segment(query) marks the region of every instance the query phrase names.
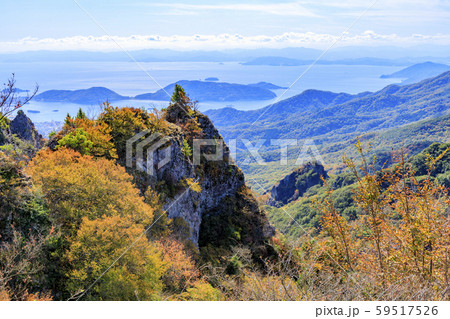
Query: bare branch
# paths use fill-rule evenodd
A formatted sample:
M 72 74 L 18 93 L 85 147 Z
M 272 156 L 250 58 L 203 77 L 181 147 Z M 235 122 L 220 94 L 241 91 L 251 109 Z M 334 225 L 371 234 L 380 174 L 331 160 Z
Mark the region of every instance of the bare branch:
M 13 73 L 10 79 L 8 79 L 8 82 L 4 84 L 4 88 L 0 92 L 0 122 L 9 117 L 12 113 L 26 104 L 38 93 L 39 87 L 37 83 L 34 89 L 30 94 L 29 91 L 25 97 L 19 95 L 16 86 L 15 74 Z

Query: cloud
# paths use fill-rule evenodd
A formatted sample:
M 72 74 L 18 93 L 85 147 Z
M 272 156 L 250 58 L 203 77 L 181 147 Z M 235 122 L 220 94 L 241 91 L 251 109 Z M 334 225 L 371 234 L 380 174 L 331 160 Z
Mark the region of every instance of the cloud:
M 52 50 L 56 51 L 73 50 L 106 51 L 120 51 L 115 41 L 122 47 L 128 50 L 151 49 L 163 49 L 186 50 L 200 49 L 209 50 L 239 48 L 247 49 L 254 48 L 274 48 L 297 47 L 324 48 L 340 37 L 337 35 L 308 32 L 302 33 L 289 32 L 274 36 L 262 35 L 248 36 L 236 34 L 200 35 L 187 36 L 183 35 L 162 36 L 158 35 L 134 35 L 126 37 L 112 36 L 113 42 L 109 36 L 96 37 L 92 36 L 77 36 L 61 38 L 33 38 L 29 37 L 13 42 L 0 42 L 0 52 L 19 52 L 37 50 Z M 371 31 L 366 31 L 359 34 L 347 34 L 338 42 L 338 46 L 349 46 L 353 45 L 366 46 L 386 45 L 407 46 L 419 44 L 438 44 L 447 45 L 450 41 L 450 34 L 439 34 L 433 35 L 413 34 L 406 36 L 402 36 L 395 34 L 381 34 Z
M 315 17 L 320 17 L 297 2 L 285 2 L 287 3 L 267 4 L 246 4 L 242 3 L 238 4 L 195 4 L 173 3 L 161 3 L 147 4 L 148 6 L 159 7 L 164 7 L 172 9 L 168 14 L 179 14 L 182 12 L 189 14 L 194 14 L 200 11 L 224 11 L 247 12 L 254 12 L 258 13 L 282 16 L 292 16 Z
M 375 3 L 375 7 L 378 8 L 390 9 L 395 8 L 405 10 L 407 10 L 412 7 L 420 7 L 425 9 L 427 8 L 434 7 L 447 4 L 442 0 L 379 0 Z M 367 8 L 377 0 L 342 0 L 338 1 L 326 0 L 302 0 L 301 3 L 303 5 L 309 5 L 315 7 L 330 7 L 351 9 L 358 8 Z

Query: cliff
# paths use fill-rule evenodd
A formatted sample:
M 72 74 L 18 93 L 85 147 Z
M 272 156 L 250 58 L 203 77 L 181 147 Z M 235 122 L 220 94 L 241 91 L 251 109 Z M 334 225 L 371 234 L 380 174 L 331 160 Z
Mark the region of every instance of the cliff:
M 276 206 L 279 203 L 286 204 L 299 198 L 310 188 L 316 185 L 322 185 L 323 183 L 321 177 L 326 178 L 328 177 L 327 173 L 322 165 L 318 163 L 308 163 L 298 168 L 284 178 L 273 187 L 270 191 L 271 198 L 268 204 Z
M 30 144 L 35 148 L 38 149 L 43 146 L 43 139 L 36 129 L 33 123 L 25 114 L 22 110 L 19 110 L 16 116 L 9 124 L 9 132 L 14 135 L 21 140 Z M 0 143 L 9 143 L 7 136 L 0 132 Z
M 144 189 L 149 186 L 163 196 L 165 201 L 164 208 L 167 212 L 169 218 L 181 217 L 188 225 L 190 229 L 190 240 L 201 249 L 211 250 L 220 247 L 225 248 L 239 244 L 245 245 L 255 248 L 263 247 L 266 239 L 274 234 L 274 229 L 270 226 L 265 212 L 261 210 L 255 198 L 246 185 L 244 175 L 231 158 L 229 148 L 224 144 L 221 136 L 208 117 L 196 111 L 191 111 L 191 116 L 178 104 L 172 104 L 167 110 L 165 119 L 171 129 L 160 138 L 166 141 L 152 151 L 153 167 L 153 174 L 140 174 L 138 184 Z M 197 126 L 196 134 L 198 138 L 205 140 L 216 141 L 217 145 L 223 144 L 223 156 L 216 160 L 207 160 L 208 155 L 216 154 L 216 146 L 205 146 L 201 148 L 200 164 L 193 165 L 192 154 L 186 151 L 187 143 L 192 146 L 192 134 L 187 127 Z M 164 166 L 159 167 L 158 163 L 162 162 L 165 158 L 171 159 Z M 148 173 L 147 161 L 143 160 L 143 164 Z

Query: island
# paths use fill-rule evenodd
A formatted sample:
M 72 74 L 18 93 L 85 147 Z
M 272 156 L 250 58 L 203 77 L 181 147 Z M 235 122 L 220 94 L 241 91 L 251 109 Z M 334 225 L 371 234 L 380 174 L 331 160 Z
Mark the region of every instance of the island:
M 251 84 L 241 84 L 211 81 L 199 81 L 183 80 L 171 84 L 153 93 L 147 93 L 138 95 L 134 97 L 123 96 L 105 87 L 93 87 L 88 89 L 74 90 L 48 90 L 36 96 L 35 100 L 41 102 L 50 102 L 71 103 L 89 105 L 98 104 L 107 101 L 116 101 L 133 99 L 140 100 L 167 101 L 169 100 L 176 84 L 181 85 L 185 90 L 191 99 L 198 101 L 228 102 L 239 101 L 249 101 L 270 100 L 276 98 L 276 94 L 272 90 L 287 89 L 283 87 L 267 82 L 262 82 Z M 59 110 L 53 110 L 54 113 Z
M 136 96 L 135 99 L 142 100 L 147 100 L 166 101 L 170 99 L 170 95 L 173 91 L 176 83 L 182 86 L 192 100 L 203 101 L 212 101 L 216 102 L 248 100 L 269 100 L 275 98 L 277 95 L 267 88 L 262 87 L 262 84 L 253 84 L 247 85 L 222 82 L 190 81 L 188 80 L 183 80 L 171 84 L 160 90 L 154 93 L 141 94 Z
M 282 87 L 271 83 L 265 82 L 258 82 L 260 83 L 253 84 L 249 84 L 249 86 L 257 87 L 262 88 L 269 90 L 275 90 L 284 89 L 288 89 L 288 87 Z
M 107 101 L 105 100 L 111 101 L 126 100 L 130 97 L 120 95 L 113 91 L 104 87 L 92 87 L 88 89 L 74 90 L 49 90 L 35 96 L 34 101 L 51 102 L 60 102 L 82 104 L 87 104 L 91 105 L 101 103 Z

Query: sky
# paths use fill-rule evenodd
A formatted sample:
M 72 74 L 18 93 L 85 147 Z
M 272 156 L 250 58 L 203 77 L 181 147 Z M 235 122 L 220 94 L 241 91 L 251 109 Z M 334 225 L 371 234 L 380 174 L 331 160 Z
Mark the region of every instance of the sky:
M 311 0 L 295 1 L 289 0 L 273 1 L 263 0 L 217 1 L 155 0 L 151 1 L 135 0 L 0 0 L 2 9 L 2 31 L 0 37 L 0 52 L 14 52 L 36 50 L 72 50 L 113 51 L 123 48 L 130 50 L 153 48 L 167 48 L 183 50 L 199 49 L 210 50 L 236 48 L 271 48 L 298 47 L 325 48 L 336 40 L 340 46 L 357 45 L 388 45 L 405 46 L 433 44 L 440 45 L 450 45 L 450 0 Z M 341 39 L 341 34 L 347 31 Z

